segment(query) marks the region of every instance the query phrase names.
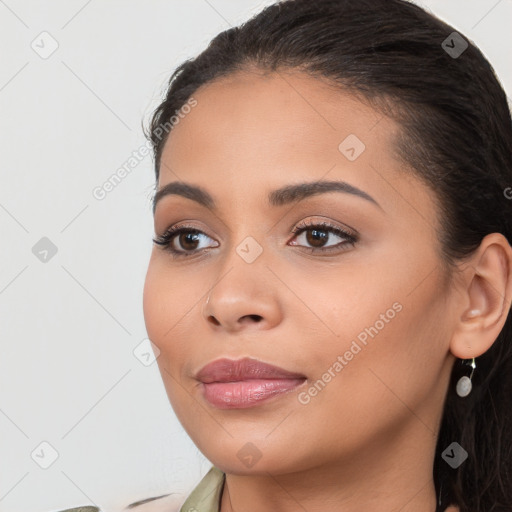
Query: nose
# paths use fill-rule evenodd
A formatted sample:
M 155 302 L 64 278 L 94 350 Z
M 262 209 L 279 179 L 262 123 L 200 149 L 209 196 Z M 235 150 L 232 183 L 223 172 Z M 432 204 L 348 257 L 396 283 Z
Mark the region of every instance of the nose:
M 251 267 L 250 271 L 238 264 L 232 268 L 213 286 L 207 299 L 203 306 L 203 317 L 213 329 L 234 332 L 250 329 L 266 330 L 276 326 L 281 320 L 282 316 L 281 305 L 278 298 L 273 274 L 263 265 Z

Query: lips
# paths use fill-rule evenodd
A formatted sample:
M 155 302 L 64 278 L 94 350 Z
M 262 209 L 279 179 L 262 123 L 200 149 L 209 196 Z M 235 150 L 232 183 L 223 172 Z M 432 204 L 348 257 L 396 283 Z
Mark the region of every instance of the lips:
M 260 404 L 274 397 L 285 394 L 301 385 L 306 381 L 306 377 L 302 374 L 291 372 L 279 367 L 267 364 L 251 358 L 245 358 L 240 360 L 220 359 L 208 364 L 197 373 L 196 379 L 200 381 L 204 399 L 216 408 L 223 409 L 239 409 L 252 407 Z
M 275 366 L 250 358 L 246 358 L 238 360 L 233 360 L 224 358 L 212 362 L 203 367 L 196 375 L 196 379 L 204 383 L 223 382 L 231 382 L 255 379 L 261 380 L 262 379 L 305 379 L 306 377 L 302 374 L 290 372 L 282 368 Z

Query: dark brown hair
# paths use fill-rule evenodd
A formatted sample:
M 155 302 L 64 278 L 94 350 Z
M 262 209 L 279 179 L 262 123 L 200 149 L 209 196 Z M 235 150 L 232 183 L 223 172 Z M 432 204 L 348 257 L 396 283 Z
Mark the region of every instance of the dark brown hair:
M 264 72 L 298 70 L 353 92 L 398 122 L 402 129 L 395 142 L 395 152 L 427 186 L 434 190 L 439 204 L 441 260 L 447 269 L 454 269 L 457 262 L 471 255 L 486 234 L 501 232 L 510 243 L 512 239 L 512 201 L 505 192 L 512 186 L 512 123 L 506 95 L 488 61 L 472 42 L 449 25 L 414 4 L 404 0 L 284 0 L 267 7 L 247 22 L 218 34 L 200 55 L 181 64 L 171 76 L 165 98 L 153 114 L 147 135 L 153 144 L 156 179 L 158 183 L 161 153 L 168 136 L 162 137 L 161 127 L 172 118 L 200 86 L 238 71 L 258 69 Z M 463 399 L 453 391 L 458 378 L 469 373 L 460 359 L 454 364 L 438 438 L 433 471 L 439 502 L 437 512 L 443 511 L 451 504 L 458 506 L 462 512 L 512 511 L 512 320 L 510 310 L 506 323 L 493 346 L 476 360 L 472 393 Z M 454 470 L 440 455 L 454 440 L 468 452 L 468 459 Z

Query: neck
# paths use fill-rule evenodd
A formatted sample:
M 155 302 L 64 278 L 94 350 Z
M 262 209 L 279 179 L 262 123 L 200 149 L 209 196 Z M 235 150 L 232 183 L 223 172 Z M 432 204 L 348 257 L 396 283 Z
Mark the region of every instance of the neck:
M 304 467 L 294 470 L 276 472 L 269 469 L 278 465 L 268 460 L 268 469 L 261 465 L 257 474 L 242 475 L 227 472 L 221 500 L 221 512 L 295 512 L 302 509 L 311 512 L 359 512 L 363 510 L 378 510 L 384 512 L 435 512 L 437 499 L 433 477 L 432 464 L 436 441 L 436 436 L 415 418 L 409 429 L 391 435 L 385 441 L 356 447 L 351 454 L 327 464 Z M 457 508 L 451 507 L 445 512 L 458 512 Z M 326 454 L 317 454 L 321 457 Z

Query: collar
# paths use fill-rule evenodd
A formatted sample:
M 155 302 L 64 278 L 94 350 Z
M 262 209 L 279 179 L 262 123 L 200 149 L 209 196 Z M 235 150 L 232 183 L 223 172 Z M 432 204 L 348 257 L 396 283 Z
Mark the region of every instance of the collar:
M 220 502 L 225 480 L 225 473 L 213 465 L 212 467 L 188 496 L 180 509 L 180 512 L 220 512 Z

